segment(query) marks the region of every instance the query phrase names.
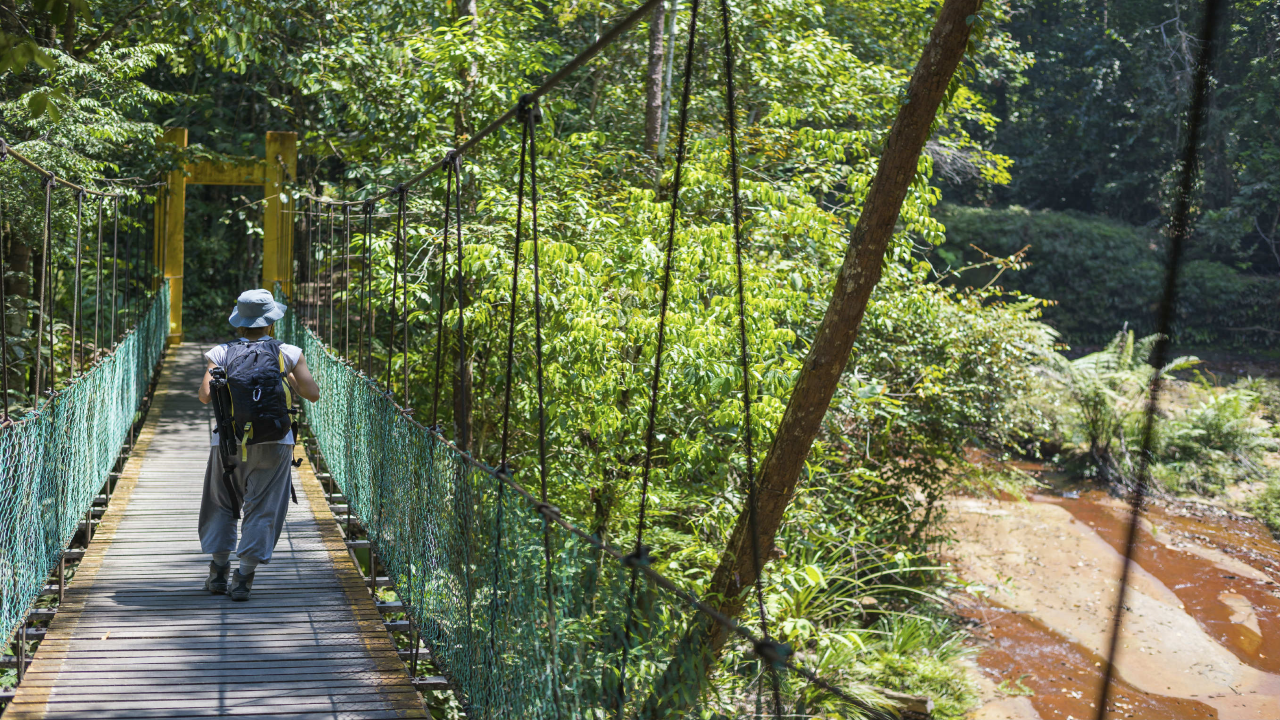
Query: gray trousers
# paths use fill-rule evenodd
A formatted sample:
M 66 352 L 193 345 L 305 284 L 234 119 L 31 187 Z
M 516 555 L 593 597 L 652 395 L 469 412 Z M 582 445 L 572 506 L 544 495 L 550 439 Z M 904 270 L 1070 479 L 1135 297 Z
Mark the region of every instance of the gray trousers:
M 294 446 L 275 443 L 264 443 L 247 446 L 247 461 L 242 461 L 236 456 L 233 478 L 243 498 L 241 513 L 239 545 L 237 549 L 237 521 L 222 477 L 223 467 L 218 448 L 212 447 L 205 475 L 199 521 L 199 533 L 203 553 L 236 552 L 237 556 L 266 564 L 270 559 L 283 527 L 290 499 L 291 467 Z

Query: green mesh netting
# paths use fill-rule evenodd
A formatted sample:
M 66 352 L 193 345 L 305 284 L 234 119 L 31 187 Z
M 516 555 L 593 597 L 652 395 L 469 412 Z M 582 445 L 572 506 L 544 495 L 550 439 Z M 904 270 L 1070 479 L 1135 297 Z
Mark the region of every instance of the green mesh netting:
M 89 508 L 113 468 L 163 351 L 168 330 L 169 288 L 167 281 L 152 297 L 148 309 L 112 353 L 87 372 L 60 386 L 57 394 L 36 409 L 0 429 L 0 629 L 8 639 L 21 624 Z
M 689 603 L 575 533 L 543 519 L 531 502 L 487 468 L 467 458 L 433 432 L 405 417 L 373 381 L 355 372 L 289 312 L 281 338 L 302 348 L 321 391 L 322 401 L 304 406 L 309 426 L 331 475 L 365 528 L 438 664 L 465 698 L 469 718 L 651 718 L 672 716 L 666 703 L 678 695 L 694 696 L 677 705 L 687 708 L 700 692 L 698 661 L 676 650 L 690 623 L 711 623 Z M 741 700 L 742 717 L 749 715 L 759 693 L 757 688 Z M 544 551 L 544 532 L 548 533 L 552 559 L 549 578 Z

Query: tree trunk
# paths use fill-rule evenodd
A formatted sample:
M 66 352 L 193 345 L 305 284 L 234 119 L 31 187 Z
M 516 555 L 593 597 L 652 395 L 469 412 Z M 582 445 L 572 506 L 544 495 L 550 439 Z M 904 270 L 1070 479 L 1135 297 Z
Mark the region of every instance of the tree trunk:
M 0 267 L 0 272 L 4 273 L 4 297 L 0 306 L 4 311 L 4 321 L 0 329 L 7 334 L 10 345 L 10 359 L 14 356 L 12 345 L 15 341 L 21 341 L 29 324 L 27 307 L 31 285 L 28 273 L 30 268 L 30 248 L 13 233 L 14 225 L 5 212 L 4 226 L 0 228 L 0 242 L 4 242 L 4 252 L 7 267 Z M 25 388 L 25 374 L 27 361 L 15 362 L 9 365 L 8 384 L 11 392 L 23 392 Z M 32 356 L 28 347 L 25 355 L 28 360 Z
M 661 132 L 663 99 L 664 49 L 664 27 L 665 9 L 662 1 L 654 5 L 653 13 L 649 22 L 649 40 L 648 63 L 645 79 L 645 126 L 644 151 L 652 158 L 658 158 L 658 142 Z
M 757 520 L 759 557 L 768 558 L 787 506 L 792 499 L 807 457 L 849 359 L 870 296 L 881 275 L 882 264 L 904 200 L 917 171 L 917 163 L 951 79 L 966 49 L 970 34 L 970 19 L 978 12 L 983 0 L 945 0 L 886 142 L 875 177 L 854 230 L 826 312 L 807 355 L 771 447 L 759 471 Z M 682 717 L 707 684 L 707 677 L 726 640 L 729 631 L 699 613 L 638 717 L 649 719 Z M 756 577 L 749 541 L 748 508 L 743 508 L 703 599 L 726 616 L 738 617 Z
M 63 41 L 63 51 L 69 55 L 74 55 L 75 43 L 77 32 L 77 23 L 74 6 L 69 4 L 66 10 L 66 18 L 62 29 Z
M 675 49 L 674 45 L 679 4 L 679 0 L 670 0 L 670 7 L 668 11 L 668 22 L 666 44 L 666 56 L 664 60 L 664 75 L 659 135 L 655 156 L 658 160 L 660 165 L 665 153 L 669 129 L 669 122 L 672 90 L 673 68 L 675 57 Z
M 461 144 L 473 131 L 469 110 L 469 104 L 474 91 L 478 75 L 478 63 L 472 58 L 459 74 L 463 90 L 455 108 L 455 144 Z M 478 7 L 477 0 L 455 0 L 459 19 L 468 19 L 468 39 L 474 39 L 478 30 Z
M 18 21 L 17 4 L 12 0 L 0 0 L 0 32 L 12 35 L 18 35 L 21 31 L 21 26 Z

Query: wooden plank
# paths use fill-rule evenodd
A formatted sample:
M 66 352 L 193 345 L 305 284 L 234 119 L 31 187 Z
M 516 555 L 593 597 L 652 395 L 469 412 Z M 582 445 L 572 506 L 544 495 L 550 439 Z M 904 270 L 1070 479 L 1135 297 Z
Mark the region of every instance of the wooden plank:
M 273 680 L 247 681 L 228 686 L 215 682 L 189 684 L 183 696 L 203 697 L 238 696 L 259 693 L 277 693 L 298 692 L 304 694 L 312 690 L 324 691 L 330 688 L 336 688 L 346 692 L 390 686 L 399 687 L 399 682 L 391 682 L 379 677 L 362 677 L 354 675 L 310 680 Z M 106 696 L 108 702 L 111 695 L 127 695 L 144 697 L 173 692 L 170 686 L 147 683 L 144 679 L 140 684 L 118 683 L 106 685 L 82 685 L 61 687 L 50 693 L 50 701 L 85 696 Z
M 395 608 L 376 606 L 328 510 L 323 491 L 306 462 L 296 474 L 300 505 L 291 505 L 273 561 L 258 568 L 251 600 L 240 604 L 202 590 L 210 556 L 201 553 L 196 528 L 208 443 L 205 411 L 193 397 L 203 366 L 199 348 L 183 344 L 173 351 L 157 392 L 157 399 L 97 532 L 19 689 L 4 715 L 5 720 L 108 718 L 188 718 L 222 716 L 309 720 L 324 718 L 426 718 L 421 698 L 386 630 L 382 617 Z
M 213 707 L 225 714 L 234 714 L 235 709 L 261 708 L 274 710 L 284 706 L 289 709 L 319 704 L 387 704 L 396 705 L 414 700 L 413 691 L 372 688 L 348 688 L 334 692 L 265 692 L 241 693 L 236 696 L 223 695 L 211 697 L 206 693 L 203 697 L 184 694 L 179 697 L 113 698 L 108 707 L 113 712 L 128 711 L 174 709 L 202 711 Z M 102 702 L 94 698 L 70 696 L 54 701 L 54 712 L 82 711 L 91 713 L 102 707 Z M 24 703 L 13 703 L 14 709 L 20 713 L 24 708 Z
M 156 718 L 178 718 L 182 719 L 233 716 L 245 716 L 267 720 L 394 720 L 402 718 L 424 718 L 428 717 L 422 709 L 369 709 L 358 704 L 352 708 L 347 704 L 329 706 L 319 704 L 283 709 L 279 712 L 265 712 L 249 708 L 243 709 L 239 712 L 223 713 L 216 710 L 201 711 L 191 710 L 170 711 L 166 710 L 151 712 L 143 710 L 126 710 L 117 712 L 106 709 L 97 709 L 89 716 L 97 720 L 152 720 Z M 11 717 L 15 720 L 86 720 L 86 713 L 78 710 L 73 712 L 55 712 L 44 710 L 38 713 L 18 712 L 6 713 L 6 717 Z

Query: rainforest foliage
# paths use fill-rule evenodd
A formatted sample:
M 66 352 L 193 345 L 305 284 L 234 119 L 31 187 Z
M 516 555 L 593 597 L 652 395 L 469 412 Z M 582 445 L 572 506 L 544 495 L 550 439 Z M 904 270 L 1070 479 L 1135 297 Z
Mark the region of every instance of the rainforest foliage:
M 469 393 L 471 452 L 496 464 L 501 436 L 509 312 L 517 305 L 511 412 L 516 479 L 536 485 L 535 317 L 527 210 L 519 289 L 511 296 L 520 133 L 514 125 L 481 143 L 463 163 L 461 299 L 455 246 L 439 293 L 444 174 L 437 173 L 407 191 L 404 267 L 395 263 L 395 202 L 378 203 L 369 234 L 358 211 L 348 237 L 343 216 L 314 212 L 304 195 L 358 200 L 398 186 L 495 118 L 632 8 L 611 0 L 528 3 L 518 0 L 284 0 L 280 2 L 0 0 L 0 136 L 33 160 L 81 183 L 126 177 L 128 265 L 140 280 L 150 273 L 148 204 L 161 173 L 191 160 L 262 156 L 266 130 L 299 133 L 299 174 L 286 190 L 296 206 L 299 292 L 292 305 L 338 348 L 369 346 L 367 369 L 426 421 L 435 403 L 447 435 L 459 432 L 455 399 Z M 974 21 L 979 32 L 922 157 L 863 330 L 767 575 L 768 606 L 781 636 L 824 676 L 928 693 L 939 699 L 941 716 L 959 716 L 971 697 L 960 673 L 937 659 L 957 655 L 953 632 L 939 616 L 945 597 L 927 552 L 941 537 L 941 497 L 955 486 L 967 447 L 1020 448 L 1039 421 L 1023 401 L 1055 339 L 1034 296 L 1059 300 L 1057 283 L 1029 281 L 1022 296 L 976 280 L 1021 266 L 1019 259 L 970 255 L 943 243 L 952 217 L 963 227 L 966 209 L 939 216 L 939 199 L 1105 213 L 1157 240 L 1178 137 L 1172 118 L 1185 101 L 1188 11 L 1176 2 L 1103 3 L 991 1 Z M 537 135 L 540 298 L 552 500 L 579 524 L 621 545 L 635 532 L 677 121 L 691 3 L 667 2 L 657 56 L 644 23 L 543 99 Z M 732 1 L 748 244 L 744 282 L 757 454 L 765 451 L 828 295 L 891 121 L 930 27 L 938 0 Z M 675 248 L 647 536 L 659 568 L 696 591 L 708 578 L 743 501 L 745 461 L 719 18 L 703 6 L 693 49 L 688 155 Z M 1232 273 L 1271 273 L 1280 186 L 1272 187 L 1275 108 L 1244 102 L 1274 80 L 1275 10 L 1262 3 L 1234 3 L 1233 26 L 1243 27 L 1215 98 L 1213 167 L 1207 170 L 1201 258 L 1213 253 Z M 263 201 L 256 188 L 188 189 L 184 305 L 189 339 L 225 339 L 224 317 L 238 290 L 258 283 Z M 34 173 L 1 162 L 11 359 L 20 380 L 32 358 L 32 271 L 40 266 L 43 191 Z M 62 190 L 54 196 L 52 264 L 65 274 L 75 253 L 74 200 Z M 1132 288 L 1115 301 L 1117 323 L 1079 330 L 1104 337 L 1149 308 L 1149 297 Z M 191 146 L 180 154 L 155 143 L 164 127 L 188 127 Z M 983 248 L 999 256 L 1016 255 L 1015 233 L 1049 233 L 1012 227 Z M 69 318 L 75 295 L 56 281 L 55 313 Z M 314 285 L 333 276 L 335 314 Z M 347 279 L 369 281 L 370 293 L 344 290 Z M 442 383 L 435 383 L 437 346 L 443 357 Z M 1147 258 L 1133 272 L 1159 273 Z M 51 357 L 67 357 L 65 336 Z M 30 401 L 15 382 L 14 403 Z
M 1184 126 L 1175 120 L 1187 105 L 1202 4 L 1163 0 L 1024 0 L 1003 27 L 1020 50 L 1035 59 L 1012 83 L 1001 77 L 980 89 L 998 123 L 992 132 L 973 135 L 1014 162 L 1011 182 L 1001 186 L 966 179 L 974 174 L 951 174 L 947 201 L 994 208 L 996 212 L 957 211 L 955 218 L 965 229 L 951 236 L 955 252 L 972 252 L 971 243 L 993 253 L 1012 252 L 1025 246 L 1038 278 L 1005 277 L 1002 282 L 1062 303 L 1049 318 L 1071 344 L 1103 345 L 1124 323 L 1149 331 L 1164 247 L 1162 241 Z M 1228 4 L 1215 60 L 1194 215 L 1195 235 L 1187 250 L 1183 310 L 1176 342 L 1199 349 L 1228 348 L 1240 354 L 1276 348 L 1280 332 L 1280 124 L 1280 10 L 1275 3 L 1247 0 Z M 1107 278 L 1090 292 L 1079 291 L 1085 277 Z M 1066 282 L 1060 294 L 1048 285 L 1058 280 Z

